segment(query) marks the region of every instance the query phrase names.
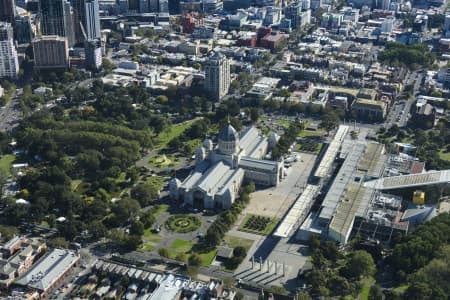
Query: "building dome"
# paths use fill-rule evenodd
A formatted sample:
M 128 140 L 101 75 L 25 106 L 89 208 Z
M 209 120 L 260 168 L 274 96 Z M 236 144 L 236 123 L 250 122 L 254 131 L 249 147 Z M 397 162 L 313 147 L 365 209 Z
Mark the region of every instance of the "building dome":
M 232 125 L 228 124 L 228 126 L 224 127 L 219 134 L 218 139 L 225 142 L 232 142 L 237 141 L 239 137 L 237 132 Z
M 223 128 L 219 134 L 218 138 L 219 142 L 219 149 L 221 153 L 228 155 L 234 154 L 238 152 L 239 144 L 239 136 L 238 132 L 234 129 L 234 127 L 229 124 L 227 126 Z

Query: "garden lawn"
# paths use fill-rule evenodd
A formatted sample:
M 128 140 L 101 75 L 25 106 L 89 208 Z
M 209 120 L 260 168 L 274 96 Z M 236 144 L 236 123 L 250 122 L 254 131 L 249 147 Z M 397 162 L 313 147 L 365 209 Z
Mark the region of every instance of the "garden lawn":
M 203 267 L 207 267 L 211 265 L 212 262 L 218 251 L 219 250 L 215 249 L 209 252 L 205 253 L 200 253 L 199 256 L 201 257 L 202 261 L 202 265 Z
M 176 239 L 171 245 L 170 250 L 174 251 L 178 253 L 186 253 L 190 251 L 192 249 L 193 245 L 190 241 L 188 241 L 180 239 Z
M 367 300 L 369 295 L 370 289 L 371 286 L 369 285 L 364 285 L 362 288 L 360 293 L 358 299 L 363 300 Z
M 441 149 L 439 153 L 440 158 L 446 160 L 450 161 L 450 152 L 444 152 L 444 149 Z
M 298 137 L 305 138 L 316 138 L 320 137 L 324 134 L 323 130 L 303 130 L 299 133 Z
M 172 155 L 168 155 L 162 154 L 164 155 L 160 155 L 152 157 L 148 159 L 148 166 L 152 168 L 166 168 L 171 166 L 175 166 L 178 161 L 178 158 L 177 158 Z
M 168 143 L 173 139 L 180 136 L 183 132 L 183 131 L 192 126 L 192 124 L 196 121 L 200 119 L 201 118 L 194 118 L 194 119 L 181 123 L 169 126 L 167 130 L 165 130 L 158 135 L 155 140 L 157 147 L 154 149 L 159 150 L 166 148 Z
M 160 215 L 168 211 L 169 207 L 169 205 L 165 204 L 161 204 L 157 206 L 157 208 L 153 214 L 155 217 L 156 218 Z
M 294 121 L 280 119 L 276 120 L 276 122 L 277 124 L 282 126 L 286 128 L 288 128 L 291 124 Z
M 11 174 L 11 168 L 14 161 L 16 157 L 14 155 L 8 154 L 7 155 L 3 155 L 0 159 L 0 171 L 8 176 Z
M 74 180 L 72 180 L 71 183 L 71 190 L 74 191 L 75 191 L 82 182 L 82 180 L 78 179 Z
M 152 186 L 154 186 L 159 190 L 161 190 L 164 186 L 165 180 L 163 177 L 159 176 L 151 176 L 147 178 L 145 182 L 146 183 Z
M 152 232 L 153 228 L 151 227 L 150 227 L 146 229 L 145 228 L 144 233 L 142 238 L 144 242 L 158 243 L 161 239 L 161 236 L 158 234 Z
M 227 235 L 224 237 L 225 243 L 226 245 L 231 248 L 234 248 L 238 246 L 244 247 L 247 251 L 248 252 L 253 244 L 254 242 L 253 240 L 242 238 L 237 237 L 233 236 Z

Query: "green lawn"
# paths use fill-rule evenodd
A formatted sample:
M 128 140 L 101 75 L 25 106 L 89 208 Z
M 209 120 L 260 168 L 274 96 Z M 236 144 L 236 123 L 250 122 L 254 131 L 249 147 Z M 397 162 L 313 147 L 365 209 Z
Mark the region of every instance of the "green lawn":
M 170 250 L 177 252 L 181 252 L 185 253 L 189 252 L 192 248 L 193 246 L 192 242 L 180 239 L 176 239 L 172 244 L 170 248 Z
M 165 168 L 169 167 L 174 166 L 178 163 L 178 158 L 174 157 L 176 156 L 163 154 L 164 155 L 160 155 L 152 157 L 148 159 L 148 163 L 149 167 L 154 168 Z
M 159 176 L 151 176 L 147 178 L 145 182 L 150 185 L 154 186 L 158 188 L 158 190 L 161 190 L 163 188 L 165 181 L 165 179 L 163 177 Z
M 364 285 L 362 288 L 360 293 L 358 299 L 363 300 L 367 300 L 369 295 L 370 289 L 370 285 Z
M 288 120 L 284 120 L 280 119 L 275 121 L 277 122 L 276 123 L 286 128 L 288 128 L 292 122 L 293 121 Z
M 82 183 L 82 180 L 78 179 L 74 180 L 72 180 L 71 183 L 71 190 L 73 191 L 77 190 L 78 186 Z
M 0 171 L 8 176 L 11 174 L 11 168 L 14 161 L 16 157 L 13 155 L 9 154 L 7 155 L 3 155 L 0 159 Z
M 171 125 L 167 130 L 165 130 L 158 135 L 155 140 L 157 146 L 156 149 L 159 150 L 166 148 L 167 145 L 172 139 L 177 137 L 181 135 L 183 131 L 191 126 L 196 121 L 200 119 L 201 118 L 194 118 L 194 119 L 178 124 Z
M 155 233 L 153 233 L 153 229 L 154 228 L 150 227 L 145 230 L 144 229 L 144 233 L 142 237 L 143 241 L 146 242 L 158 243 L 161 239 L 161 237 L 159 234 Z
M 201 253 L 199 254 L 202 259 L 202 266 L 207 267 L 211 265 L 211 263 L 216 255 L 218 251 L 219 250 L 215 249 L 211 251 L 206 253 Z
M 253 244 L 254 242 L 253 240 L 242 238 L 227 235 L 224 237 L 225 243 L 226 245 L 231 248 L 236 248 L 234 247 L 240 246 L 244 247 L 247 251 L 248 252 Z
M 440 158 L 446 160 L 450 161 L 450 152 L 444 152 L 444 149 L 441 149 L 439 153 Z
M 155 218 L 156 218 L 160 215 L 168 211 L 169 207 L 169 205 L 165 204 L 160 204 L 162 205 L 157 205 L 156 209 L 153 214 L 154 214 Z
M 322 130 L 303 130 L 299 133 L 298 137 L 305 138 L 316 138 L 321 137 L 324 133 L 324 131 Z

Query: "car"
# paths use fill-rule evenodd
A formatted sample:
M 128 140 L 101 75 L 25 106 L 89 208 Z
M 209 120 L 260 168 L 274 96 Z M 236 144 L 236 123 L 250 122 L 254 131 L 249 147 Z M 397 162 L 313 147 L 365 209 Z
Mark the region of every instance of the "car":
M 200 238 L 204 235 L 203 234 L 202 232 L 198 232 L 197 235 L 198 238 Z

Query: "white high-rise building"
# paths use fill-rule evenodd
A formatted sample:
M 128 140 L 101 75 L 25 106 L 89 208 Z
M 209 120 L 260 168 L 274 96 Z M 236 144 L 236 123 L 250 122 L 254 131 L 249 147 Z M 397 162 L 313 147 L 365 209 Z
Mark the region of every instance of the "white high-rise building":
M 100 27 L 99 4 L 98 0 L 90 0 L 92 1 L 88 1 L 85 3 L 86 21 L 86 36 L 87 40 L 92 40 L 99 39 L 101 36 Z
M 11 24 L 4 22 L 0 22 L 0 78 L 17 78 L 18 73 L 19 69 L 18 57 L 16 49 L 14 45 L 13 36 L 13 29 Z
M 215 100 L 219 100 L 223 98 L 228 92 L 231 80 L 230 75 L 230 64 L 228 59 L 222 54 L 217 52 L 213 55 L 205 65 L 205 79 L 204 86 L 205 90 L 213 96 Z

